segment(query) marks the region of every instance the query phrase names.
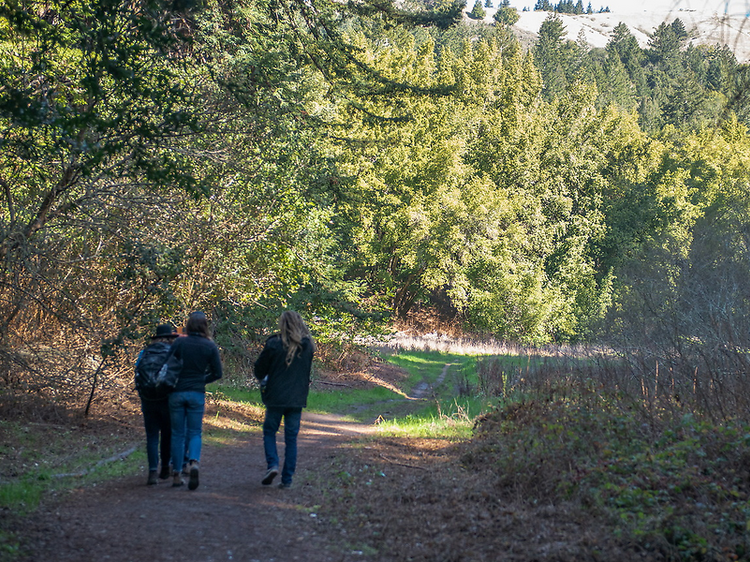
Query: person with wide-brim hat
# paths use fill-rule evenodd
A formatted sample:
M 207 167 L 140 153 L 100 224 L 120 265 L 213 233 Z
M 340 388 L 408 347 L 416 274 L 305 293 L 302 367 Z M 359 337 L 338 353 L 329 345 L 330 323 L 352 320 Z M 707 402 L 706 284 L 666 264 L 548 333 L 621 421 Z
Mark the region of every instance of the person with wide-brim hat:
M 170 465 L 171 451 L 171 422 L 168 400 L 169 396 L 168 389 L 160 388 L 156 383 L 158 374 L 170 353 L 172 343 L 179 335 L 172 324 L 164 323 L 157 326 L 154 334 L 150 337 L 151 343 L 141 351 L 135 365 L 135 385 L 140 397 L 146 435 L 147 461 L 149 467 L 147 485 L 156 485 L 159 478 L 168 479 L 171 473 Z M 159 459 L 161 459 L 161 473 L 158 472 Z

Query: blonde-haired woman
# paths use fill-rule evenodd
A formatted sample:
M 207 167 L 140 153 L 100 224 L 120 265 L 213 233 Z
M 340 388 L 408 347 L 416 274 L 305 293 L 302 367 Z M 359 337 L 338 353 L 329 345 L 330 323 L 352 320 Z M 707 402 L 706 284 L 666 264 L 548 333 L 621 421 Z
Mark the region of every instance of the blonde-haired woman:
M 267 471 L 262 481 L 262 485 L 270 485 L 279 473 L 279 460 L 276 443 L 276 436 L 283 417 L 284 425 L 285 448 L 284 463 L 281 473 L 280 488 L 287 488 L 291 486 L 297 458 L 297 437 L 300 427 L 302 409 L 307 406 L 312 361 L 316 346 L 304 321 L 298 313 L 293 311 L 284 311 L 278 320 L 279 332 L 268 338 L 263 349 L 254 366 L 255 377 L 262 382 L 262 398 L 266 408 L 263 430 L 263 440 L 267 466 Z

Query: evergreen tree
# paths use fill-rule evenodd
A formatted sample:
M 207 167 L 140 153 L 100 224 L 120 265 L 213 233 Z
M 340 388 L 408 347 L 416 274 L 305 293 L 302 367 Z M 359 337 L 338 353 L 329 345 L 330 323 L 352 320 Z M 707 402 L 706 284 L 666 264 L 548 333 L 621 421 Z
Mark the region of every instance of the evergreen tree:
M 618 58 L 625 68 L 630 77 L 631 82 L 635 85 L 636 89 L 637 95 L 643 96 L 648 94 L 648 88 L 644 65 L 646 61 L 646 57 L 639 45 L 636 39 L 624 23 L 619 23 L 614 29 L 610 40 L 605 48 L 609 56 L 614 56 Z
M 545 97 L 550 100 L 563 91 L 567 85 L 566 68 L 570 49 L 565 40 L 565 27 L 557 14 L 550 14 L 541 25 L 536 43 L 533 48 L 534 58 L 538 66 L 543 80 Z
M 486 16 L 486 12 L 482 5 L 481 0 L 476 0 L 474 5 L 469 15 L 474 19 L 482 19 Z
M 672 26 L 662 22 L 656 29 L 650 37 L 648 55 L 653 64 L 661 64 L 663 68 L 672 66 L 677 63 L 677 59 L 679 58 L 680 40 Z
M 687 31 L 681 19 L 677 18 L 672 22 L 671 26 L 677 38 L 680 40 L 687 39 L 688 35 Z
M 502 25 L 506 26 L 510 26 L 514 25 L 518 21 L 520 17 L 516 9 L 511 7 L 505 6 L 500 7 L 494 15 L 495 21 Z
M 614 104 L 621 108 L 627 112 L 633 112 L 637 107 L 637 90 L 620 58 L 611 53 L 607 57 L 604 67 L 605 74 L 600 86 L 601 98 L 605 105 Z

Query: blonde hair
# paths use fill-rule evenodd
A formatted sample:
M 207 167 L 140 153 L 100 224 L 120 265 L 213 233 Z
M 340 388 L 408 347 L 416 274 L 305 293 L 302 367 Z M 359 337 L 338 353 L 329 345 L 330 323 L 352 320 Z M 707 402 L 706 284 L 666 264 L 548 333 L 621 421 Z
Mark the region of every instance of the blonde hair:
M 299 313 L 290 310 L 282 313 L 278 322 L 282 344 L 287 349 L 287 353 L 285 361 L 287 366 L 291 364 L 301 345 L 302 340 L 306 337 L 310 339 L 314 351 L 315 349 L 315 343 L 304 321 Z

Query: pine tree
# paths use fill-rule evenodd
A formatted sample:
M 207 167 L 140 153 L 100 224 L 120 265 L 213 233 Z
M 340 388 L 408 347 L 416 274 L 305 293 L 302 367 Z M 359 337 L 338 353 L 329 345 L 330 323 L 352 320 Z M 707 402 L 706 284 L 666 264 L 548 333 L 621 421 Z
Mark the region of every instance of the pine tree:
M 495 21 L 500 24 L 506 26 L 510 26 L 514 25 L 518 21 L 520 17 L 516 9 L 511 7 L 506 6 L 502 6 L 494 15 Z
M 476 0 L 470 15 L 474 19 L 482 19 L 486 16 L 486 12 L 482 5 L 481 0 Z
M 683 22 L 678 18 L 676 18 L 671 25 L 672 30 L 675 32 L 676 37 L 680 40 L 687 38 L 688 34 L 685 27 Z
M 570 67 L 566 59 L 568 54 L 565 41 L 565 27 L 557 14 L 550 14 L 541 25 L 538 36 L 537 43 L 533 46 L 534 57 L 543 79 L 545 97 L 550 100 L 563 91 L 567 84 L 566 72 L 565 68 Z

